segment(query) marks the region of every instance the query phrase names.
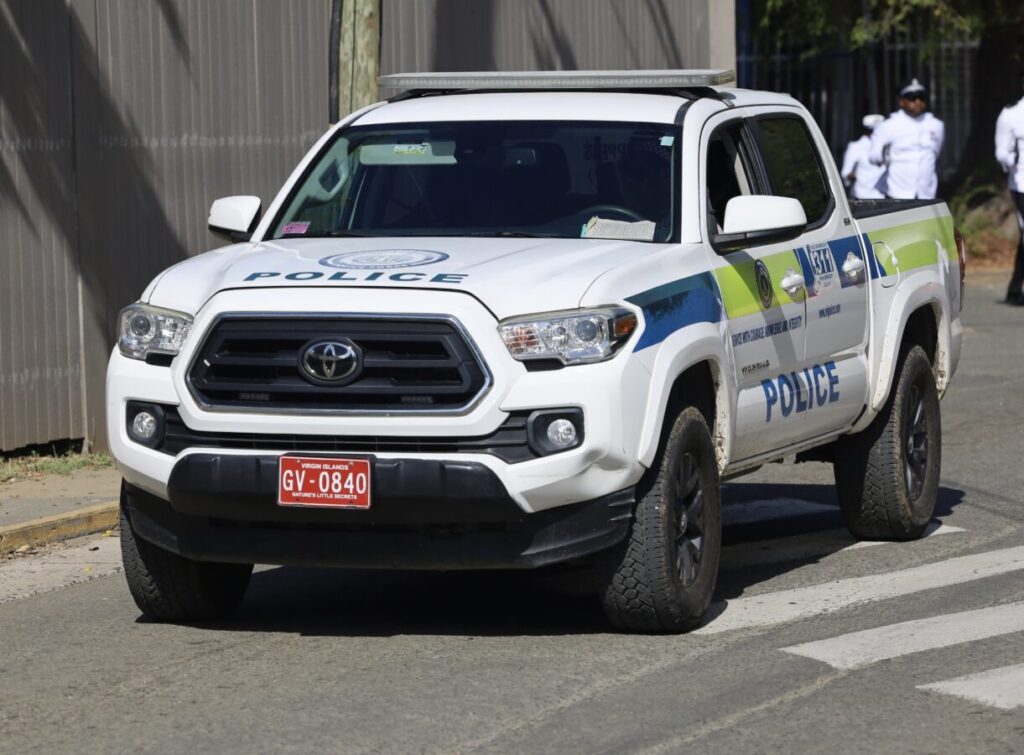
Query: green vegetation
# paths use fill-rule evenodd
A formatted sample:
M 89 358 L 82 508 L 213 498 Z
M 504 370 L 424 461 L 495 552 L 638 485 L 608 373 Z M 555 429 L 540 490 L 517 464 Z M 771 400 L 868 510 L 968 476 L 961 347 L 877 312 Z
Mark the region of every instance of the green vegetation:
M 50 474 L 65 475 L 79 470 L 100 469 L 113 467 L 113 459 L 106 453 L 85 454 L 77 453 L 40 453 L 37 448 L 27 453 L 0 459 L 0 484 L 22 479 L 28 479 Z

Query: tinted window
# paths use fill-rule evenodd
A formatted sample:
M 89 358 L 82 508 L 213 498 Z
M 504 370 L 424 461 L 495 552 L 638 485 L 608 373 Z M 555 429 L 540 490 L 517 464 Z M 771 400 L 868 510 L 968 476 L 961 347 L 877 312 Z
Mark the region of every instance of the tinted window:
M 742 128 L 740 123 L 726 125 L 716 130 L 709 141 L 706 164 L 706 188 L 710 231 L 720 230 L 724 223 L 725 210 L 729 200 L 735 197 L 752 193 L 749 180 L 742 159 L 739 146 L 742 140 Z
M 830 193 L 818 160 L 817 150 L 803 121 L 796 118 L 767 118 L 758 120 L 761 136 L 761 146 L 771 187 L 772 194 L 795 198 L 802 203 L 809 223 L 813 224 L 822 219 L 828 208 Z
M 463 122 L 351 128 L 340 132 L 318 157 L 289 198 L 271 237 L 348 235 L 367 236 L 405 236 L 516 235 L 571 238 L 589 237 L 622 238 L 663 242 L 675 239 L 678 198 L 678 127 L 661 124 L 511 121 L 507 122 Z

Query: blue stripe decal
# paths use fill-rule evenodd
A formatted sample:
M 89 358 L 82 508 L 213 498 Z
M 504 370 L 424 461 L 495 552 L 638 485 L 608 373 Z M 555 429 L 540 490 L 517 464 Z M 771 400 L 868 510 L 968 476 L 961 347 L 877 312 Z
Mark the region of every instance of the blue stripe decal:
M 709 271 L 662 285 L 627 298 L 626 301 L 641 307 L 646 327 L 633 351 L 638 351 L 660 343 L 673 333 L 687 326 L 702 322 L 715 323 L 721 321 L 723 310 L 721 297 L 716 281 Z
M 856 236 L 848 236 L 828 242 L 829 250 L 834 260 L 836 273 L 840 282 L 842 288 L 854 285 L 855 281 L 842 273 L 843 266 L 849 254 L 853 254 L 856 257 L 861 258 L 860 242 Z
M 874 246 L 867 234 L 863 234 L 862 237 L 865 249 L 867 254 L 870 271 L 872 279 L 877 279 L 886 277 L 887 273 L 876 256 Z

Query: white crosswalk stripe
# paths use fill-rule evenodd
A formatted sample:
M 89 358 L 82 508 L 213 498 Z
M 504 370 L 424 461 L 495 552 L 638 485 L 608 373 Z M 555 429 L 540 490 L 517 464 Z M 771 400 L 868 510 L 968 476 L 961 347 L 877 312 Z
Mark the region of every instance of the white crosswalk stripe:
M 790 589 L 735 599 L 713 607 L 719 614 L 709 623 L 697 630 L 697 634 L 713 634 L 737 629 L 772 626 L 795 620 L 834 612 L 849 607 L 1004 574 L 1024 569 L 1024 545 L 958 557 L 892 572 L 838 580 L 830 583 Z
M 840 669 L 852 669 L 862 667 L 881 661 L 923 651 L 947 647 L 988 638 L 1024 631 L 1024 601 L 1010 604 L 914 620 L 846 634 L 824 640 L 782 648 L 784 652 L 815 659 Z
M 1024 707 L 1024 663 L 1003 667 L 944 681 L 918 686 L 919 690 L 934 691 L 955 696 L 994 707 L 1007 710 Z

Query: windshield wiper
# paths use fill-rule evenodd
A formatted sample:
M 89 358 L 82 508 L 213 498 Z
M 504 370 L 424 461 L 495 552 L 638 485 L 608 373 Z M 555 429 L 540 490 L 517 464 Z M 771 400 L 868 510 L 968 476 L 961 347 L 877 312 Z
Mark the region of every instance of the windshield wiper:
M 558 238 L 558 234 L 550 234 L 530 233 L 518 231 L 495 231 L 493 232 L 473 232 L 464 235 L 475 237 L 503 237 L 526 238 Z
M 285 233 L 278 237 L 284 239 L 299 238 L 321 238 L 344 237 L 365 237 L 369 234 L 347 230 L 338 230 L 334 231 L 329 231 L 313 233 Z

